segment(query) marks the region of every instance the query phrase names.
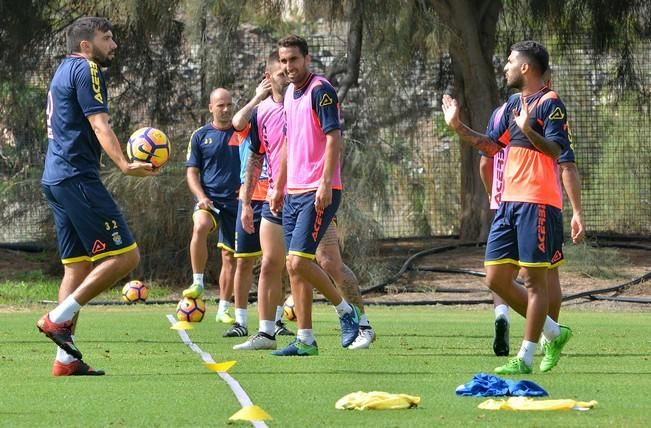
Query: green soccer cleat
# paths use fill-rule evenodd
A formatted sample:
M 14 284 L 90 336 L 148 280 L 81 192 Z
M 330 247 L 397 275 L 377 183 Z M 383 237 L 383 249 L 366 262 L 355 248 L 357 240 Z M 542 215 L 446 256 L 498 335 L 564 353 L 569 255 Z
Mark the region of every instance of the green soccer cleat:
M 183 297 L 189 297 L 195 299 L 196 299 L 202 296 L 204 290 L 204 286 L 200 284 L 193 284 L 182 292 Z
M 540 365 L 541 372 L 547 372 L 556 366 L 560 358 L 563 349 L 572 336 L 572 332 L 570 328 L 566 326 L 560 325 L 560 335 L 553 340 L 548 342 L 545 342 L 543 348 L 544 355 Z
M 318 355 L 318 347 L 315 341 L 312 345 L 301 342 L 299 339 L 296 339 L 291 343 L 284 349 L 272 352 L 272 355 L 277 356 L 314 356 Z
M 231 325 L 235 323 L 235 319 L 227 312 L 223 312 L 225 313 L 217 313 L 216 317 L 216 321 L 222 323 Z
M 495 368 L 494 370 L 495 374 L 506 375 L 530 374 L 532 371 L 531 367 L 526 364 L 521 358 L 516 357 L 509 360 L 505 365 Z

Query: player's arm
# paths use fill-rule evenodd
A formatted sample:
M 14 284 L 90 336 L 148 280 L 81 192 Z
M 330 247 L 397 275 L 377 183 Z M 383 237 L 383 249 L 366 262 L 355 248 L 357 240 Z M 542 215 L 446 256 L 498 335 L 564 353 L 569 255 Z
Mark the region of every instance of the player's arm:
M 251 234 L 255 233 L 253 213 L 251 205 L 252 196 L 260 176 L 264 160 L 264 155 L 257 152 L 251 151 L 247 160 L 245 168 L 245 179 L 240 191 L 240 197 L 242 208 L 241 217 L 241 221 L 243 228 L 247 233 Z
M 480 160 L 479 167 L 479 171 L 480 177 L 487 193 L 490 202 L 492 194 L 493 165 L 493 158 L 489 157 L 485 155 L 481 155 Z
M 556 141 L 546 138 L 546 136 L 541 135 L 531 128 L 529 121 L 530 114 L 527 102 L 525 97 L 521 95 L 520 98 L 520 110 L 519 114 L 515 109 L 512 112 L 515 122 L 532 144 L 540 151 L 556 160 L 561 156 L 562 146 Z
M 251 118 L 253 109 L 256 106 L 268 96 L 271 90 L 271 81 L 266 76 L 256 88 L 255 95 L 246 105 L 235 114 L 232 120 L 232 125 L 237 131 L 245 129 Z
M 571 225 L 571 238 L 574 243 L 580 242 L 583 238 L 585 234 L 585 230 L 582 213 L 581 190 L 581 183 L 579 173 L 575 163 L 573 162 L 563 162 L 558 165 L 560 166 L 562 182 L 571 204 L 573 213 L 570 225 Z
M 208 198 L 203 189 L 201 185 L 200 172 L 199 168 L 195 167 L 187 167 L 186 172 L 186 179 L 190 190 L 197 200 L 198 202 L 198 207 L 202 209 L 213 209 L 213 202 Z
M 103 75 L 96 64 L 91 61 L 87 61 L 75 68 L 73 76 L 74 86 L 78 103 L 103 149 L 120 170 L 126 175 L 139 176 L 152 176 L 157 174 L 151 163 L 144 163 L 138 162 L 130 163 L 126 160 L 119 142 L 109 122 L 106 86 Z
M 261 173 L 264 160 L 264 154 L 251 151 L 249 155 L 245 169 L 245 179 L 240 192 L 240 199 L 244 205 L 250 205 L 252 200 L 252 196 L 259 179 Z
M 272 213 L 277 215 L 278 213 L 282 211 L 284 199 L 284 190 L 287 184 L 287 139 L 285 135 L 280 148 L 280 163 L 276 182 L 274 183 L 274 187 L 270 195 L 269 202 Z
M 315 203 L 317 211 L 324 209 L 332 203 L 332 179 L 337 166 L 337 163 L 340 157 L 342 149 L 342 137 L 340 129 L 335 129 L 326 134 L 326 146 L 324 158 L 324 166 L 319 187 L 316 194 Z
M 126 160 L 119 142 L 109 123 L 109 115 L 105 112 L 100 112 L 88 116 L 87 118 L 102 148 L 116 165 L 124 174 L 132 176 L 152 176 L 157 174 L 151 163 L 137 162 L 130 163 Z
M 324 162 L 322 174 L 315 198 L 315 206 L 317 211 L 327 208 L 332 202 L 332 180 L 336 171 L 337 165 L 341 155 L 343 142 L 339 117 L 338 97 L 336 92 L 332 86 L 328 84 L 323 84 L 315 88 L 312 95 L 312 106 L 317 117 L 322 130 L 326 137 L 326 144 L 324 156 Z
M 445 120 L 449 128 L 455 131 L 463 141 L 471 145 L 480 151 L 490 156 L 494 156 L 502 147 L 500 144 L 494 141 L 487 135 L 474 131 L 462 122 L 459 117 L 459 107 L 456 100 L 446 94 L 442 100 L 442 107 L 444 114 Z
M 202 164 L 202 155 L 200 150 L 201 136 L 197 129 L 192 135 L 187 149 L 186 174 L 186 181 L 191 192 L 195 197 L 198 202 L 198 207 L 202 209 L 213 209 L 213 202 L 207 197 L 201 184 L 200 167 Z

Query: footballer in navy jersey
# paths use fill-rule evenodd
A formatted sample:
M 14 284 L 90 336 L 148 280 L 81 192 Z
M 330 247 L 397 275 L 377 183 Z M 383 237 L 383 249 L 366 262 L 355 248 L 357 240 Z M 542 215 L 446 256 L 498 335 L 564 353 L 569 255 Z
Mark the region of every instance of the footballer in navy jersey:
M 232 126 L 233 108 L 232 97 L 229 91 L 223 88 L 217 88 L 211 92 L 209 107 L 212 118 L 210 122 L 193 133 L 188 146 L 186 168 L 186 177 L 189 188 L 196 200 L 193 216 L 193 232 L 190 244 L 190 250 L 193 279 L 192 285 L 183 291 L 183 296 L 194 298 L 201 296 L 204 290 L 204 272 L 208 256 L 207 242 L 208 234 L 218 228 L 219 232 L 218 246 L 221 250 L 222 265 L 219 279 L 220 291 L 220 299 L 217 320 L 232 325 L 233 319 L 227 311 L 233 291 L 236 262 L 234 257 L 235 247 L 235 232 L 238 203 L 237 197 L 240 185 L 240 167 L 239 146 L 247 136 L 249 128 L 237 132 Z
M 48 146 L 42 182 L 42 189 L 53 215 L 60 257 L 64 266 L 64 275 L 59 292 L 59 305 L 36 322 L 38 329 L 59 346 L 52 372 L 54 376 L 84 375 L 103 375 L 103 371 L 93 369 L 81 360 L 82 355 L 76 346 L 72 336 L 81 307 L 133 270 L 139 262 L 139 251 L 120 209 L 102 183 L 99 176 L 100 158 L 103 149 L 124 174 L 138 176 L 151 176 L 157 174 L 150 163 L 129 163 L 124 156 L 120 144 L 109 123 L 107 93 L 106 84 L 100 67 L 109 66 L 118 45 L 114 42 L 111 23 L 104 18 L 82 17 L 69 26 L 66 33 L 69 56 L 65 58 L 56 71 L 50 85 L 46 106 Z M 101 260 L 102 264 L 92 264 Z
M 236 199 L 240 183 L 240 163 L 239 146 L 246 137 L 248 130 L 237 131 L 232 127 L 225 129 L 219 129 L 210 122 L 198 129 L 192 134 L 188 148 L 186 166 L 199 169 L 200 174 L 201 186 L 204 192 L 210 199 L 217 200 L 225 199 L 230 200 Z

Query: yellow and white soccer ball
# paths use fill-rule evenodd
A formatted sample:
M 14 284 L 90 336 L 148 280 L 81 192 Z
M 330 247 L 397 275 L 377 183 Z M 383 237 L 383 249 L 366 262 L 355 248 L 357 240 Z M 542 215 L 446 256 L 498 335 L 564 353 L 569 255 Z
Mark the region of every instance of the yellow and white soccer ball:
M 288 320 L 291 321 L 296 321 L 296 316 L 294 304 L 293 297 L 290 295 L 285 301 L 283 305 L 283 317 Z
M 122 298 L 124 302 L 129 303 L 145 302 L 148 297 L 149 292 L 149 288 L 141 281 L 137 280 L 132 280 L 125 284 L 122 290 Z
M 169 159 L 171 147 L 170 142 L 165 133 L 158 129 L 150 127 L 145 127 L 137 130 L 130 136 L 127 145 L 127 154 L 128 158 L 131 162 L 138 161 L 151 163 L 154 167 L 159 168 L 163 166 Z
M 179 321 L 193 322 L 200 322 L 204 317 L 206 311 L 206 307 L 204 302 L 202 299 L 198 298 L 183 297 L 181 301 L 178 303 L 177 308 L 176 314 Z

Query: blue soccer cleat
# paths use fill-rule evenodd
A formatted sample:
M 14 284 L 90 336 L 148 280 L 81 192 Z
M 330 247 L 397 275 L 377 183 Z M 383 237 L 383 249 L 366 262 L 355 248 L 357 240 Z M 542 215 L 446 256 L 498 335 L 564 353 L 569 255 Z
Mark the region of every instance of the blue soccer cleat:
M 346 348 L 354 342 L 357 337 L 359 333 L 360 311 L 355 305 L 351 304 L 352 311 L 343 315 L 340 319 L 342 343 L 342 347 Z
M 296 339 L 285 348 L 277 351 L 272 352 L 272 355 L 279 356 L 314 356 L 318 355 L 318 347 L 316 341 L 310 345 L 304 343 L 297 339 Z

